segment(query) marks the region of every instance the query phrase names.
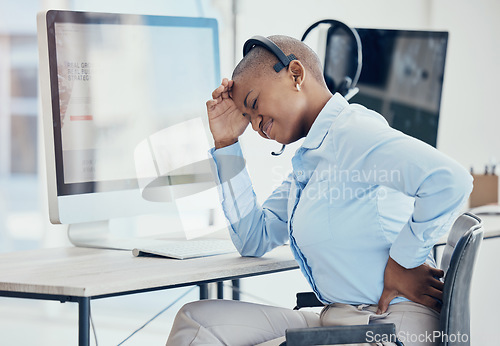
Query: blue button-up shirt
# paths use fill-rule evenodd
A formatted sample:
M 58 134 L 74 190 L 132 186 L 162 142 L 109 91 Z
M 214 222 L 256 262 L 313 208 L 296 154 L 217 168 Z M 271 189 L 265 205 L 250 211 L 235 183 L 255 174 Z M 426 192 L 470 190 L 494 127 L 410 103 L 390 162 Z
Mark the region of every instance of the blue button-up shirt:
M 427 262 L 433 264 L 431 248 L 448 231 L 472 190 L 472 178 L 463 167 L 431 146 L 391 128 L 381 115 L 360 105 L 350 104 L 337 93 L 329 101 L 317 117 L 303 143 L 292 159 L 293 171 L 262 205 L 257 203 L 250 179 L 243 163 L 241 148 L 238 143 L 218 150 L 211 150 L 218 179 L 224 212 L 231 226 L 231 238 L 242 256 L 260 256 L 289 240 L 291 249 L 303 273 L 319 299 L 326 303 L 377 304 L 383 289 L 384 270 L 389 256 L 406 268 L 413 268 Z M 393 303 L 403 299 L 397 298 Z

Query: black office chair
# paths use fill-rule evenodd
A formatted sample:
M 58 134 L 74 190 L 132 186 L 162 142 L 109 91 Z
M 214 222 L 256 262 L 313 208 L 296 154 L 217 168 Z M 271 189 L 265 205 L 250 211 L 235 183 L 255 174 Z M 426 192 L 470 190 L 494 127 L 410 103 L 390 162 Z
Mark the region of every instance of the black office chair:
M 470 346 L 470 304 L 469 299 L 470 295 L 471 279 L 480 244 L 483 238 L 483 229 L 481 221 L 478 217 L 470 213 L 463 213 L 453 224 L 444 249 L 440 267 L 445 273 L 442 310 L 440 316 L 440 327 L 441 333 L 440 346 L 452 346 L 456 345 L 465 346 Z M 386 340 L 395 340 L 396 332 L 394 324 L 327 327 L 288 329 L 286 333 L 286 341 L 280 346 L 328 345 L 360 343 L 365 343 L 368 334 L 380 336 Z M 312 292 L 297 293 L 297 309 L 304 307 L 323 306 Z M 456 335 L 461 335 L 461 339 L 457 339 Z

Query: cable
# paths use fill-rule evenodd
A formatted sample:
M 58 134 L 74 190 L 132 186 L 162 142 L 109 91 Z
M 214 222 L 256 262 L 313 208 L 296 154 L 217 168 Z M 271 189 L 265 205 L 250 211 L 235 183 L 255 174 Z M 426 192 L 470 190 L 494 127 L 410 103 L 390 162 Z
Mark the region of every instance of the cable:
M 170 308 L 179 301 L 196 288 L 198 286 L 194 286 L 189 289 L 189 290 L 185 292 L 175 300 L 162 310 L 145 323 L 116 346 L 119 346 L 121 345 L 145 327 L 151 322 Z

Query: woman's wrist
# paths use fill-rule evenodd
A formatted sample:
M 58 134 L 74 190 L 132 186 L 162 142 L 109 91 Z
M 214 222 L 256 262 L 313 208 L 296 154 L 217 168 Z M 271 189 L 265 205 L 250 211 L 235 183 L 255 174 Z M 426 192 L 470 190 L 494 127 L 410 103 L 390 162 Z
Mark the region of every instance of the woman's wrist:
M 224 147 L 229 146 L 237 142 L 238 140 L 238 138 L 234 138 L 236 139 L 232 139 L 220 140 L 221 141 L 216 140 L 214 141 L 215 147 L 215 149 L 219 149 Z

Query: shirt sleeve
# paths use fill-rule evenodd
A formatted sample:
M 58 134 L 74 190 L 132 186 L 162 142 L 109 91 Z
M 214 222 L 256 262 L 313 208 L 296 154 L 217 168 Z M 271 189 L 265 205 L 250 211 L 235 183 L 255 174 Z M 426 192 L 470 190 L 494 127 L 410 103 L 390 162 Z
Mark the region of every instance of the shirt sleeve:
M 215 164 L 214 168 L 220 197 L 225 215 L 230 224 L 231 239 L 242 256 L 261 256 L 272 249 L 283 244 L 288 240 L 287 215 L 287 204 L 290 185 L 290 177 L 281 184 L 261 206 L 257 202 L 256 198 L 239 143 L 219 149 L 212 148 L 210 152 Z
M 390 249 L 390 256 L 404 268 L 414 268 L 424 263 L 433 246 L 450 228 L 468 197 L 472 189 L 472 176 L 457 162 L 425 143 L 391 128 L 382 116 L 361 106 L 351 105 L 347 111 L 339 116 L 348 117 L 346 121 L 339 121 L 331 127 L 334 132 L 333 139 L 339 167 L 357 176 L 361 182 L 376 185 L 383 185 L 397 190 L 415 198 L 413 213 L 393 243 Z

